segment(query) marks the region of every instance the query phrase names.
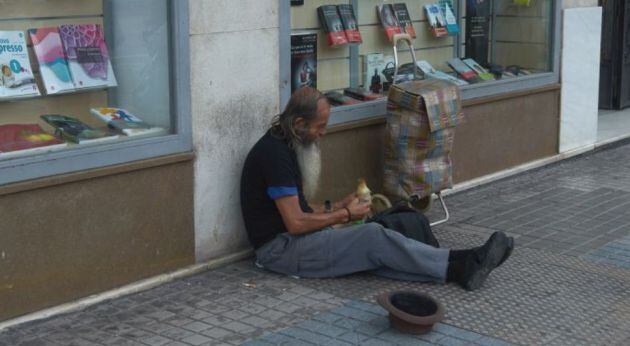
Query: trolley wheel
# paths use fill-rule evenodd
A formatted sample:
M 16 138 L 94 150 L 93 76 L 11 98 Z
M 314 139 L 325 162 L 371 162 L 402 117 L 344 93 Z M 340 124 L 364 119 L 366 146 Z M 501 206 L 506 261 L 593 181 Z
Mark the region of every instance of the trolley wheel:
M 428 195 L 428 196 L 421 198 L 411 198 L 409 202 L 409 205 L 413 208 L 423 213 L 426 212 L 431 209 L 432 205 L 432 195 Z

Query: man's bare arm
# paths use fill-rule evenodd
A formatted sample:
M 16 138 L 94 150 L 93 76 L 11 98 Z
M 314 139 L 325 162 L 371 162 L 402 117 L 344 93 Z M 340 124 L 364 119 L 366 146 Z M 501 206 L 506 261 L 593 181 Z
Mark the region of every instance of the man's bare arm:
M 289 233 L 295 235 L 310 233 L 328 226 L 348 222 L 348 221 L 361 219 L 369 212 L 370 208 L 369 204 L 359 204 L 357 200 L 348 204 L 347 209 L 343 208 L 329 213 L 306 213 L 301 210 L 297 196 L 286 196 L 275 200 L 276 205 L 281 215 L 286 228 Z
M 333 211 L 346 207 L 352 200 L 356 198 L 356 193 L 353 192 L 342 199 L 333 203 L 331 207 Z M 321 204 L 313 204 L 309 203 L 309 206 L 313 209 L 314 213 L 324 213 L 325 211 L 325 205 Z

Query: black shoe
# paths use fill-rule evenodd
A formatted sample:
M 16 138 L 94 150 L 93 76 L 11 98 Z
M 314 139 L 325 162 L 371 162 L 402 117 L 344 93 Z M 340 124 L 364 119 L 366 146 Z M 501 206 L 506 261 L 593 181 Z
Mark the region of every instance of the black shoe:
M 508 237 L 508 245 L 507 250 L 501 260 L 497 266 L 498 267 L 502 265 L 511 255 L 513 251 L 514 247 L 514 241 L 513 237 Z M 481 247 L 476 247 L 471 249 L 474 251 L 479 251 Z
M 512 237 L 508 237 L 508 243 L 506 251 L 504 255 L 501 260 L 497 266 L 498 267 L 502 265 L 511 255 L 513 251 L 514 247 L 514 238 Z
M 509 257 L 508 250 L 511 243 L 513 249 L 513 242 L 510 242 L 510 238 L 506 236 L 504 232 L 499 231 L 492 234 L 486 243 L 482 246 L 474 251 L 466 260 L 462 277 L 460 283 L 465 289 L 470 291 L 478 289 L 484 283 L 491 271 L 497 267 L 503 261 Z

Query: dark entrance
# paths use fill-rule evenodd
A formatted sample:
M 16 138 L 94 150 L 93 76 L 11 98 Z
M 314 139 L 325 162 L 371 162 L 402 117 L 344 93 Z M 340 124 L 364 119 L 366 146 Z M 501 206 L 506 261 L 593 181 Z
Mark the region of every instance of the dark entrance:
M 603 11 L 601 54 L 599 100 L 599 107 L 605 109 L 621 109 L 630 106 L 630 0 L 600 0 L 599 3 L 602 7 Z

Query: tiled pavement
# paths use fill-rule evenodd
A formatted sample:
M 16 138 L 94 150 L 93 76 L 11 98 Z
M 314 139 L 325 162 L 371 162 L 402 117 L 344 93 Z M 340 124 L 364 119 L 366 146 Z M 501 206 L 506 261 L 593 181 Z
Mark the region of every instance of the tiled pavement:
M 270 344 L 385 345 L 465 344 L 478 345 L 532 344 L 569 345 L 630 345 L 630 145 L 621 145 L 447 197 L 452 214 L 450 223 L 435 228 L 436 235 L 444 246 L 457 248 L 481 244 L 494 230 L 503 230 L 516 237 L 517 247 L 511 259 L 494 272 L 481 290 L 469 293 L 453 285 L 420 284 L 394 281 L 366 274 L 323 280 L 293 279 L 255 269 L 250 259 L 170 283 L 148 291 L 99 304 L 79 312 L 18 326 L 0 333 L 0 345 L 208 345 L 231 344 L 266 345 Z M 422 336 L 403 335 L 390 328 L 384 311 L 373 300 L 381 292 L 398 288 L 413 289 L 431 294 L 446 306 L 445 320 L 430 333 Z

